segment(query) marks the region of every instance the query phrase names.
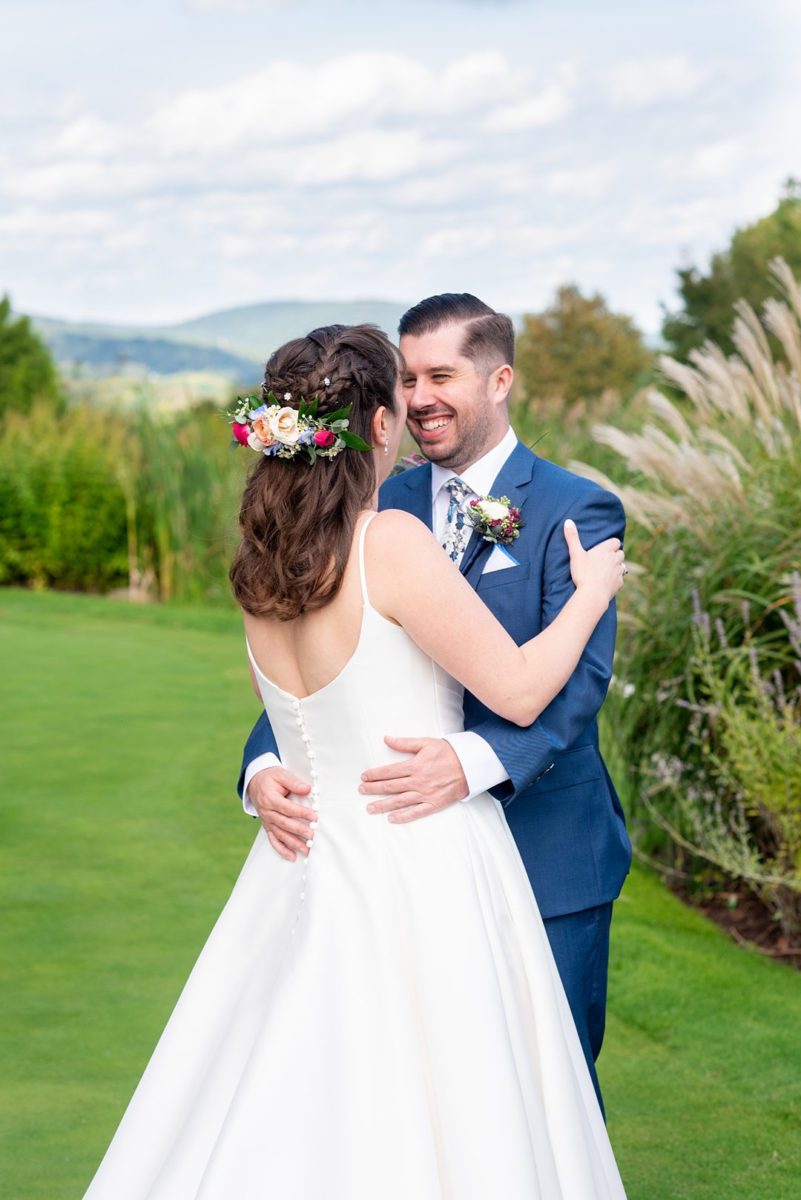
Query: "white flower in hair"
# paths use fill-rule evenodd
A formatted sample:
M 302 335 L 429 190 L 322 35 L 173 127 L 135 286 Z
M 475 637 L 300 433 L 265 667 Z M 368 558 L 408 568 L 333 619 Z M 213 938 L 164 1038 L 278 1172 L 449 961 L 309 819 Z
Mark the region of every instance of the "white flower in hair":
M 285 401 L 287 401 L 291 400 L 291 392 L 286 392 L 283 397 Z
M 270 431 L 277 440 L 288 446 L 294 445 L 299 441 L 300 431 L 298 423 L 299 414 L 297 410 L 287 407 L 280 408 L 270 407 L 267 413 L 267 423 Z
M 325 377 L 323 383 L 324 381 L 324 386 L 328 387 L 330 384 L 330 378 L 326 377 Z

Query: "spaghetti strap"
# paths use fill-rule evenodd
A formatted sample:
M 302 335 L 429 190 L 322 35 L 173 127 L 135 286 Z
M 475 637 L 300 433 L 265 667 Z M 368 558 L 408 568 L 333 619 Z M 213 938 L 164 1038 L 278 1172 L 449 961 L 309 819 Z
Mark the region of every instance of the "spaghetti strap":
M 364 519 L 359 532 L 358 541 L 358 554 L 360 581 L 363 601 L 365 606 L 369 608 L 371 607 L 367 588 L 364 555 L 365 534 L 368 526 L 377 514 L 373 512 Z

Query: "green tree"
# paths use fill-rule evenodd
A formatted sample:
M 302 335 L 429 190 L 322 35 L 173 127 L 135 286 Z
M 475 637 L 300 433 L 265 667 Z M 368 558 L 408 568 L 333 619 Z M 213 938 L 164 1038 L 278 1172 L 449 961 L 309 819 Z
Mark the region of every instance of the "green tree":
M 5 295 L 0 302 L 0 417 L 9 411 L 27 411 L 36 399 L 48 400 L 62 406 L 57 369 L 47 347 L 31 326 L 29 319 L 25 317 L 14 318 L 9 298 Z
M 681 307 L 673 312 L 664 312 L 663 335 L 675 357 L 686 360 L 690 352 L 707 340 L 713 341 L 728 353 L 734 352 L 731 336 L 734 303 L 743 298 L 758 312 L 772 291 L 768 265 L 772 259 L 782 256 L 796 275 L 801 274 L 801 181 L 788 179 L 776 209 L 766 217 L 735 232 L 727 249 L 713 255 L 706 275 L 693 265 L 677 272 Z
M 594 399 L 609 389 L 624 393 L 630 390 L 652 363 L 653 357 L 644 342 L 643 336 L 630 317 L 612 312 L 600 293 L 585 297 L 575 285 L 566 285 L 559 288 L 552 305 L 539 314 L 525 315 L 523 329 L 519 336 L 516 357 L 518 379 L 526 398 L 559 396 L 568 402 Z

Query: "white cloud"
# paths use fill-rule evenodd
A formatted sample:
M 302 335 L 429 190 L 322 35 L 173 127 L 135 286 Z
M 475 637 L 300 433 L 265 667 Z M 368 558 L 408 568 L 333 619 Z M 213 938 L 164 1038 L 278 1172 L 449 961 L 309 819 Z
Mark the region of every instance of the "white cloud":
M 676 260 L 681 248 L 699 241 L 706 242 L 721 226 L 721 204 L 717 197 L 700 197 L 689 200 L 682 200 L 667 198 L 659 204 L 659 220 L 654 220 L 654 206 L 635 202 L 621 212 L 610 226 L 609 233 L 613 239 L 621 237 L 633 246 L 673 248 Z
M 8 213 L 0 213 L 0 238 L 68 238 L 102 233 L 111 230 L 115 225 L 113 213 L 102 209 L 80 209 L 55 212 L 45 211 L 28 206 L 24 206 Z
M 415 130 L 365 130 L 321 142 L 311 147 L 294 146 L 280 152 L 272 151 L 253 156 L 265 178 L 299 187 L 319 188 L 325 185 L 367 182 L 385 182 L 411 175 L 420 170 L 447 162 L 459 149 L 458 143 L 441 139 L 432 139 Z
M 522 102 L 502 107 L 485 120 L 485 128 L 490 132 L 503 132 L 516 131 L 548 125 L 560 120 L 569 112 L 571 106 L 569 97 L 561 86 L 554 84 L 545 89 L 540 93 Z
M 545 188 L 551 194 L 557 196 L 573 195 L 589 199 L 597 199 L 608 192 L 613 176 L 613 172 L 610 164 L 599 164 L 585 167 L 571 167 L 559 169 L 549 172 L 545 178 Z
M 451 228 L 441 229 L 424 236 L 417 247 L 418 253 L 425 257 L 431 256 L 471 254 L 491 247 L 497 244 L 499 236 L 497 230 L 484 226 L 463 226 L 457 229 Z
M 102 198 L 118 200 L 127 195 L 140 193 L 148 188 L 158 187 L 162 178 L 156 163 L 118 161 L 112 164 L 102 160 L 74 158 L 44 166 L 35 165 L 10 177 L 6 185 L 6 191 L 9 196 L 47 203 L 66 199 L 82 201 Z
M 456 112 L 481 108 L 494 97 L 513 95 L 526 85 L 519 72 L 513 69 L 507 57 L 496 49 L 468 55 L 452 63 L 447 67 L 437 85 L 442 109 Z
M 128 87 L 99 98 L 78 69 L 41 96 L 34 114 L 24 96 L 6 126 L 0 157 L 0 258 L 16 303 L 43 311 L 153 319 L 275 296 L 385 295 L 404 298 L 462 286 L 510 308 L 541 307 L 564 278 L 605 292 L 615 305 L 654 312 L 667 293 L 683 246 L 696 260 L 732 228 L 766 210 L 796 158 L 797 101 L 772 109 L 757 88 L 760 67 L 754 65 L 748 92 L 731 56 L 717 63 L 675 49 L 681 40 L 652 40 L 665 54 L 613 64 L 619 42 L 596 47 L 583 28 L 568 42 L 537 42 L 534 17 L 510 6 L 508 30 L 473 44 L 474 53 L 449 52 L 436 17 L 447 5 L 418 6 L 427 23 L 415 31 L 403 13 L 404 35 L 376 37 L 371 26 L 348 27 L 345 5 L 324 28 L 339 33 L 326 59 L 326 38 L 315 40 L 312 54 L 298 37 L 280 36 L 293 19 L 304 24 L 306 5 L 288 3 L 278 19 L 199 20 L 200 5 L 234 12 L 234 0 L 194 0 L 193 29 L 236 31 L 271 26 L 265 57 L 244 53 L 239 76 L 212 73 L 217 53 L 180 74 L 121 80 Z M 465 6 L 447 18 L 474 21 L 478 5 Z M 558 44 L 571 44 L 569 62 L 551 53 Z M 496 14 L 483 27 L 502 30 Z M 714 86 L 714 104 L 699 91 Z
M 94 115 L 84 114 L 63 127 L 48 149 L 48 154 L 63 155 L 73 154 L 93 156 L 99 156 L 111 153 L 120 148 L 120 140 L 125 134 L 112 124 Z
M 565 241 L 564 232 L 557 229 L 555 225 L 541 226 L 506 221 L 466 225 L 456 228 L 441 228 L 423 237 L 417 247 L 417 252 L 423 256 L 451 257 L 466 256 L 486 251 L 505 252 L 512 248 L 519 253 L 550 251 Z
M 465 56 L 437 73 L 407 55 L 364 53 L 342 56 L 314 66 L 287 61 L 271 63 L 264 69 L 224 85 L 193 89 L 171 99 L 153 115 L 150 125 L 165 154 L 197 151 L 212 152 L 255 144 L 278 144 L 301 138 L 320 139 L 324 134 L 378 124 L 389 118 L 393 123 L 412 117 L 426 121 L 478 111 L 511 87 L 511 67 L 499 52 Z
M 578 74 L 575 64 L 563 64 L 554 80 L 536 92 L 507 104 L 501 104 L 485 118 L 484 127 L 489 133 L 515 132 L 547 126 L 563 120 L 572 110 L 575 102 L 575 90 Z
M 285 7 L 291 0 L 191 0 L 192 7 L 202 11 L 247 12 L 262 9 Z
M 738 139 L 728 138 L 699 147 L 690 153 L 687 164 L 689 174 L 711 179 L 729 176 L 744 159 L 744 149 Z
M 620 62 L 604 73 L 607 90 L 613 103 L 621 107 L 636 108 L 649 106 L 659 102 L 686 99 L 697 91 L 710 77 L 710 69 L 682 55 L 668 55 Z

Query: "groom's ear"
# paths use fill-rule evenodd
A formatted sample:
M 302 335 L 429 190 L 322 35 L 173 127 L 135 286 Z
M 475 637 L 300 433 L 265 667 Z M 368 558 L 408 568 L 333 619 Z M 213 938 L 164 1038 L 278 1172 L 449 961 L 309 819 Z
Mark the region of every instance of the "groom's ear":
M 490 384 L 492 395 L 492 399 L 498 403 L 505 403 L 508 399 L 511 389 L 514 377 L 514 370 L 509 364 L 505 364 L 495 370 L 490 380 Z

